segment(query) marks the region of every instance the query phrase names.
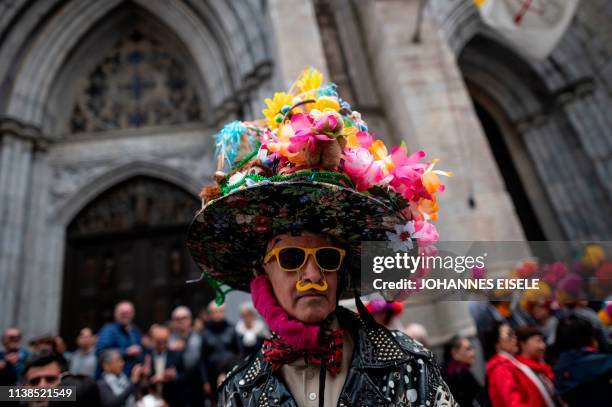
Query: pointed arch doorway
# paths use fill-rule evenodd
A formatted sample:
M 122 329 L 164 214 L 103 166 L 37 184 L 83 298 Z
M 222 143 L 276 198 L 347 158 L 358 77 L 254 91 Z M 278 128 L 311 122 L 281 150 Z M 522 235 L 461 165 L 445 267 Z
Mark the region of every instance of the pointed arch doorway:
M 141 329 L 146 329 L 153 323 L 163 323 L 169 319 L 172 309 L 179 305 L 186 305 L 196 313 L 215 297 L 213 291 L 206 283 L 186 284 L 186 280 L 196 279 L 200 273 L 188 254 L 185 244 L 186 231 L 195 209 L 199 206 L 198 200 L 186 191 L 168 182 L 145 176 L 135 176 L 108 189 L 83 208 L 67 227 L 62 304 L 61 335 L 71 344 L 79 330 L 85 326 L 97 330 L 106 322 L 112 321 L 114 304 L 122 300 L 129 300 L 134 303 L 136 311 L 135 321 Z
M 537 118 L 543 118 L 549 113 L 546 106 L 550 103 L 550 97 L 539 76 L 517 55 L 497 42 L 482 36 L 477 36 L 467 43 L 459 56 L 458 61 L 466 86 L 507 190 L 511 198 L 527 241 L 565 241 L 566 237 L 559 222 L 553 203 L 547 194 L 546 181 L 536 162 L 537 158 L 529 148 L 524 128 Z

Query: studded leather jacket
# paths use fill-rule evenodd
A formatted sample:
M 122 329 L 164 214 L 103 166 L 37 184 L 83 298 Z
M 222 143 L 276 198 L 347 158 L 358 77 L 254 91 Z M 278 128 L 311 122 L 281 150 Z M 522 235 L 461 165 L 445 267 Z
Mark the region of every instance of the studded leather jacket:
M 366 322 L 356 314 L 342 307 L 337 307 L 336 314 L 341 327 L 349 330 L 355 343 L 352 361 L 337 406 L 427 406 L 458 406 L 442 378 L 432 353 L 408 336 L 398 331 L 391 331 L 380 325 L 370 322 Z M 220 406 L 254 407 L 267 406 L 297 407 L 298 405 L 281 378 L 263 358 L 263 354 L 260 352 L 253 355 L 230 372 L 222 385 Z

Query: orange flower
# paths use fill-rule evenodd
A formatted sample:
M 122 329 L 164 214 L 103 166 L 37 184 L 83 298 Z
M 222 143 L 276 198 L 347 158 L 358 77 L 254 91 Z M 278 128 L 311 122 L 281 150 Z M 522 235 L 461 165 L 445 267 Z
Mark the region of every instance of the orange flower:
M 294 131 L 291 125 L 289 123 L 281 125 L 278 132 L 278 141 L 268 142 L 266 144 L 268 150 L 273 153 L 278 153 L 282 156 L 287 158 L 291 162 L 298 165 L 303 165 L 306 161 L 305 152 L 303 151 L 293 153 L 287 150 L 291 144 L 291 139 L 294 135 Z
M 439 191 L 444 191 L 444 186 L 441 182 L 438 175 L 443 175 L 449 177 L 453 176 L 453 172 L 447 171 L 433 170 L 435 164 L 440 160 L 434 159 L 424 173 L 422 177 L 422 181 L 423 185 L 429 194 L 433 194 Z
M 425 219 L 429 220 L 434 221 L 438 220 L 438 214 L 439 206 L 436 198 L 433 194 L 431 200 L 425 199 L 421 199 L 418 204 L 417 209 L 423 215 Z

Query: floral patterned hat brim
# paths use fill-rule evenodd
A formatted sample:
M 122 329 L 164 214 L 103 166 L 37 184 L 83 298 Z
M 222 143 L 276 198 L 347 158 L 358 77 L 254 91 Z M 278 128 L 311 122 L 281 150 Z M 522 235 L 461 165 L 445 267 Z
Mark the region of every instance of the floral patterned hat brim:
M 261 268 L 261 264 L 268 241 L 276 235 L 289 232 L 308 231 L 322 233 L 332 237 L 347 250 L 344 270 L 349 273 L 354 283 L 360 280 L 361 242 L 387 240 L 386 232 L 391 231 L 395 225 L 405 222 L 390 202 L 343 187 L 326 183 L 301 181 L 297 182 L 281 182 L 261 184 L 237 190 L 227 195 L 209 202 L 195 217 L 188 231 L 187 245 L 194 260 L 208 277 L 219 281 L 235 289 L 248 292 L 250 281 Z

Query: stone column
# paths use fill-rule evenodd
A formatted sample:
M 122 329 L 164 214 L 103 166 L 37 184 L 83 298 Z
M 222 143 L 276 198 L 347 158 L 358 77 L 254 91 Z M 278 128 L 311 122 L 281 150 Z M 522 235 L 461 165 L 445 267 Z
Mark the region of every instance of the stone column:
M 328 72 L 312 0 L 269 0 L 268 8 L 271 25 L 272 43 L 275 60 L 275 77 L 278 90 L 284 90 L 288 88 L 304 68 L 311 66 L 322 72 L 328 79 Z
M 442 240 L 455 241 L 487 240 L 496 241 L 525 240 L 522 229 L 473 106 L 453 53 L 435 23 L 425 14 L 422 22 L 420 42 L 414 43 L 413 38 L 420 0 L 397 0 L 369 1 L 355 2 L 364 28 L 369 57 L 385 109 L 395 132 L 405 140 L 410 150 L 423 149 L 428 153 L 428 159 L 441 158 L 440 169 L 452 169 L 456 176 L 447 182 L 448 188 L 440 197 L 440 221 L 437 225 Z M 410 308 L 405 319 L 424 323 L 430 334 L 430 345 L 435 346 L 449 339 L 454 333 L 469 334 L 475 331 L 465 303 L 442 302 L 437 304 Z M 474 208 L 468 204 L 470 196 L 475 201 Z
M 28 214 L 24 227 L 25 231 L 22 269 L 19 275 L 17 286 L 19 290 L 17 294 L 16 319 L 26 338 L 49 332 L 58 333 L 61 314 L 61 291 L 63 284 L 63 273 L 62 261 L 64 254 L 65 226 L 52 213 L 49 189 L 52 182 L 52 172 L 49 162 L 49 153 L 44 149 L 35 149 L 31 168 L 32 178 L 28 203 Z
M 0 327 L 4 328 L 17 322 L 18 295 L 20 288 L 20 276 L 24 269 L 23 261 L 24 253 L 28 248 L 24 243 L 26 226 L 28 215 L 28 204 L 31 191 L 31 178 L 33 150 L 37 146 L 40 135 L 37 129 L 11 118 L 3 117 L 0 121 L 0 137 L 1 141 L 0 162 L 0 307 Z

